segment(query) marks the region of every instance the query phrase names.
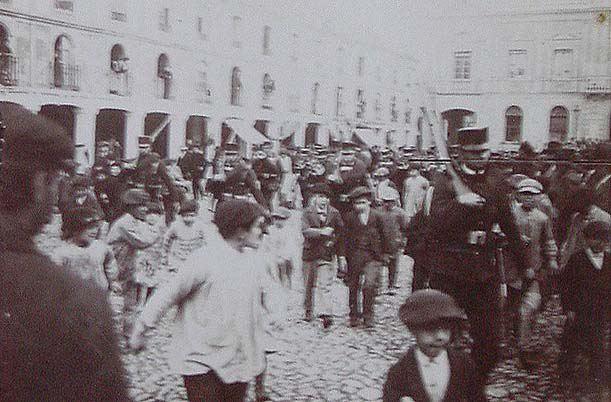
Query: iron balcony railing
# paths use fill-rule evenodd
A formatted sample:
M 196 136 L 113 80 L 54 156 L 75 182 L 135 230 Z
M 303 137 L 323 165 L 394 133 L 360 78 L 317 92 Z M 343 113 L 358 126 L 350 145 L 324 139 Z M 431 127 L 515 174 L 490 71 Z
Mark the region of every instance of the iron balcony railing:
M 18 85 L 18 73 L 19 61 L 17 57 L 10 53 L 0 53 L 0 85 L 5 86 L 14 86 Z
M 76 91 L 80 90 L 80 79 L 81 71 L 80 66 L 74 64 L 56 62 L 50 63 L 50 67 L 52 79 L 52 86 L 56 88 L 65 89 Z

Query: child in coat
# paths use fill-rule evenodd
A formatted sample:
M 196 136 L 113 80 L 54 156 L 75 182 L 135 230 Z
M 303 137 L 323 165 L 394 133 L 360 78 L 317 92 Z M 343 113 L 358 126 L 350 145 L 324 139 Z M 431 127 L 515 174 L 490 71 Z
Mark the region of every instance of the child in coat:
M 169 272 L 176 272 L 193 251 L 204 246 L 206 242 L 206 238 L 205 229 L 201 218 L 198 214 L 199 210 L 199 205 L 197 201 L 193 200 L 189 200 L 182 203 L 179 213 L 181 218 L 172 222 L 165 234 L 163 244 L 164 253 Z
M 451 296 L 433 289 L 417 290 L 408 297 L 399 310 L 399 317 L 416 339 L 416 346 L 410 348 L 404 356 L 389 370 L 383 391 L 383 402 L 436 402 L 465 401 L 474 402 L 487 400 L 478 382 L 474 366 L 469 357 L 460 352 L 449 349 L 453 335 L 457 335 L 462 321 L 466 319 L 466 315 L 458 306 Z
M 590 365 L 590 377 L 595 387 L 603 387 L 609 383 L 609 350 L 606 338 L 610 318 L 609 297 L 611 293 L 611 277 L 609 245 L 610 226 L 607 222 L 594 221 L 587 224 L 584 230 L 586 248 L 579 251 L 571 256 L 560 278 L 561 299 L 564 311 L 567 316 L 561 343 L 561 354 L 559 364 L 561 378 L 566 381 L 572 381 L 575 358 L 582 344 L 586 347 Z

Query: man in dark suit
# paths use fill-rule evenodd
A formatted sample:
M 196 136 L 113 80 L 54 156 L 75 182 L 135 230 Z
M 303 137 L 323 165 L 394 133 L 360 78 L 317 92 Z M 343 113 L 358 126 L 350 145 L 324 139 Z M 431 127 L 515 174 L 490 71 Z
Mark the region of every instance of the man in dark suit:
M 6 143 L 0 185 L 0 401 L 129 401 L 111 312 L 104 291 L 92 283 L 86 282 L 54 264 L 36 249 L 34 238 L 50 220 L 58 187 L 59 174 L 75 151 L 72 142 L 60 127 L 14 104 L 1 105 L 7 128 L 5 134 Z
M 383 228 L 383 222 L 380 212 L 371 207 L 372 199 L 371 191 L 365 187 L 358 187 L 349 194 L 354 209 L 345 214 L 344 223 L 344 247 L 348 266 L 346 279 L 349 289 L 350 326 L 354 327 L 359 325 L 359 319 L 363 318 L 365 326 L 369 328 L 374 326 L 374 304 L 378 289 L 383 261 L 383 255 L 384 245 L 392 240 L 385 238 L 385 232 Z M 362 290 L 362 311 L 359 307 L 358 299 Z M 361 289 L 361 277 L 365 278 Z

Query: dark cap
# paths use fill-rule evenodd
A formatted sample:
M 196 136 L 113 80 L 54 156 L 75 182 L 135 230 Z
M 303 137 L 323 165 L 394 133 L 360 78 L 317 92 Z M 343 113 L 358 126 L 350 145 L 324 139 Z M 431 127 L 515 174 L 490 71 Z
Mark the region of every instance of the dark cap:
M 179 213 L 182 214 L 193 213 L 197 213 L 199 209 L 199 204 L 194 200 L 187 200 L 183 202 L 182 202 L 180 206 L 180 210 Z
M 363 186 L 359 186 L 350 192 L 349 195 L 350 200 L 353 202 L 361 198 L 364 198 L 371 199 L 372 195 L 370 190 L 369 189 L 369 188 Z
M 2 162 L 7 164 L 14 163 L 29 165 L 41 170 L 52 170 L 69 168 L 74 152 L 74 144 L 63 128 L 51 121 L 39 115 L 36 115 L 16 104 L 5 103 L 0 105 L 0 112 L 3 118 L 3 122 L 6 127 L 3 131 L 4 144 L 2 150 Z
M 458 130 L 458 141 L 461 148 L 465 150 L 476 151 L 481 151 L 489 149 L 487 143 L 488 141 L 488 128 L 486 127 L 482 128 L 468 127 L 466 128 L 462 128 Z
M 320 194 L 329 197 L 331 193 L 330 187 L 327 184 L 323 183 L 316 183 L 309 189 L 309 193 L 312 194 Z
M 62 216 L 62 236 L 65 238 L 71 237 L 76 233 L 100 221 L 101 218 L 95 209 L 88 207 L 78 207 L 66 211 Z
M 426 289 L 413 292 L 405 301 L 399 310 L 399 316 L 402 322 L 408 327 L 417 327 L 433 323 L 442 320 L 464 320 L 467 318 L 463 310 L 459 307 L 451 296 L 437 290 L 431 289 Z
M 244 200 L 235 200 L 231 199 L 222 202 L 218 205 L 215 212 L 213 221 L 223 238 L 231 238 L 240 229 L 247 230 L 254 222 L 257 218 L 264 215 L 264 210 L 259 204 Z

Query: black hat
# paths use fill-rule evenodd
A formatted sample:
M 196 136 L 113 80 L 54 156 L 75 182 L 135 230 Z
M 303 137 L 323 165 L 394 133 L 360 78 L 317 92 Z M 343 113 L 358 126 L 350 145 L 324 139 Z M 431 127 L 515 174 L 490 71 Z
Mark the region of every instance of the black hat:
M 62 237 L 69 238 L 79 231 L 99 222 L 101 218 L 95 209 L 88 207 L 78 207 L 66 211 L 62 216 Z
M 408 327 L 416 327 L 421 326 L 441 320 L 464 320 L 467 318 L 463 310 L 459 307 L 451 296 L 437 290 L 431 289 L 426 289 L 413 292 L 405 301 L 399 310 L 399 316 L 402 322 Z
M 70 167 L 74 152 L 74 144 L 63 128 L 51 121 L 39 115 L 36 115 L 16 104 L 5 103 L 0 105 L 0 110 L 5 128 L 3 132 L 4 143 L 2 149 L 2 162 L 7 164 L 16 163 L 31 166 L 43 170 L 65 169 Z
M 602 221 L 591 221 L 585 226 L 584 230 L 584 234 L 585 238 L 594 239 L 608 239 L 609 237 L 610 227 L 609 223 Z
M 326 184 L 324 183 L 316 183 L 309 189 L 309 193 L 312 194 L 321 194 L 326 196 L 329 197 L 331 193 L 330 187 Z
M 372 195 L 370 189 L 364 186 L 359 186 L 350 192 L 349 195 L 350 200 L 353 202 L 361 198 L 364 198 L 371 199 Z
M 462 149 L 466 150 L 477 151 L 481 151 L 489 149 L 487 145 L 488 139 L 488 128 L 486 127 L 482 128 L 468 127 L 466 128 L 462 128 L 458 130 L 458 142 Z
M 186 200 L 180 205 L 180 209 L 179 213 L 182 214 L 193 213 L 197 213 L 199 209 L 199 205 L 197 201 L 193 200 Z

